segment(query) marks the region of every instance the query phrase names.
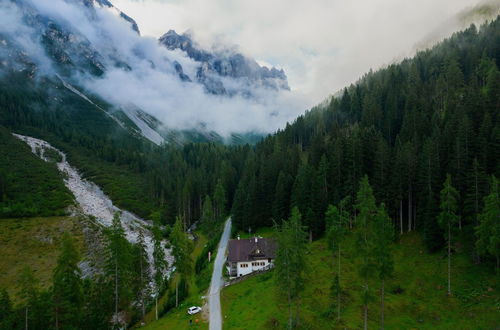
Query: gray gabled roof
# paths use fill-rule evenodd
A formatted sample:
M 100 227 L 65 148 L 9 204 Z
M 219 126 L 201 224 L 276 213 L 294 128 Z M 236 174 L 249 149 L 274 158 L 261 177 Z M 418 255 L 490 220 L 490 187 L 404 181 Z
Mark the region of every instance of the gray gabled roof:
M 229 241 L 228 248 L 228 262 L 235 262 L 250 261 L 254 260 L 272 258 L 273 260 L 276 256 L 276 243 L 273 239 L 265 238 L 254 238 L 240 239 L 233 239 Z

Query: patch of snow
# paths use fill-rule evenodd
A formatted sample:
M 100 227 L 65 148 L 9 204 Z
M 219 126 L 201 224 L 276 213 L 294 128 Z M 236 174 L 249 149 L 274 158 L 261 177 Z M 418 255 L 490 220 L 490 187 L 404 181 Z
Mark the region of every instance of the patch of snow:
M 164 142 L 163 137 L 146 123 L 139 115 L 138 110 L 131 106 L 122 108 L 124 112 L 128 117 L 140 130 L 143 136 L 148 139 L 152 142 L 158 145 Z
M 146 249 L 152 273 L 154 274 L 153 261 L 153 237 L 151 232 L 148 227 L 151 223 L 127 211 L 116 207 L 107 195 L 94 183 L 81 177 L 77 170 L 70 165 L 66 159 L 66 154 L 55 148 L 45 141 L 31 137 L 16 134 L 12 134 L 29 145 L 33 153 L 45 161 L 50 161 L 45 155 L 45 150 L 52 150 L 61 155 L 61 161 L 57 163 L 58 170 L 64 174 L 64 182 L 66 186 L 73 194 L 79 206 L 84 214 L 94 217 L 97 223 L 105 227 L 111 226 L 114 214 L 118 211 L 121 215 L 121 222 L 124 229 L 127 240 L 132 243 L 137 243 L 138 238 L 141 231 L 143 232 Z M 169 265 L 173 265 L 174 259 L 171 254 L 171 249 L 166 249 L 166 241 L 161 242 Z M 167 274 L 168 277 L 172 271 L 172 267 L 170 267 Z
M 68 83 L 59 76 L 58 76 L 61 81 L 65 87 L 74 93 L 81 97 L 88 102 L 95 106 L 97 106 L 96 104 L 91 101 L 88 97 L 75 88 L 75 87 Z

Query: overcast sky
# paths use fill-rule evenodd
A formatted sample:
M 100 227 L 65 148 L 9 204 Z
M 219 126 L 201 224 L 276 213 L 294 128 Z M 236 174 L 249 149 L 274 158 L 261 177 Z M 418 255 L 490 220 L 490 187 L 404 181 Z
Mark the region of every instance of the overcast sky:
M 351 0 L 205 0 L 113 0 L 116 6 L 137 20 L 143 35 L 159 37 L 170 29 L 182 32 L 191 29 L 199 42 L 208 45 L 216 39 L 238 45 L 243 52 L 262 62 L 285 68 L 292 90 L 306 94 L 313 104 L 355 80 L 371 68 L 375 69 L 411 54 L 415 44 L 440 27 L 444 23 L 459 12 L 478 3 L 478 0 Z

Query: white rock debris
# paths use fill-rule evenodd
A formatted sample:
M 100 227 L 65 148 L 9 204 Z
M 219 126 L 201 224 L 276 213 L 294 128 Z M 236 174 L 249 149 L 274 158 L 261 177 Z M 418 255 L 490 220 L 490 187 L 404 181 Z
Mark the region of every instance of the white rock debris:
M 136 243 L 140 232 L 143 232 L 145 244 L 152 273 L 154 273 L 153 264 L 153 245 L 152 234 L 148 227 L 151 223 L 138 217 L 130 212 L 120 209 L 114 205 L 108 196 L 94 183 L 81 177 L 77 170 L 67 162 L 65 154 L 52 146 L 46 141 L 30 137 L 17 134 L 13 134 L 14 136 L 28 144 L 31 148 L 32 152 L 45 161 L 49 161 L 45 154 L 45 150 L 52 150 L 61 155 L 61 161 L 57 163 L 58 170 L 63 173 L 65 185 L 73 194 L 79 206 L 84 214 L 94 217 L 97 222 L 101 225 L 107 227 L 111 226 L 113 217 L 116 212 L 121 212 L 121 222 L 124 229 L 127 240 L 132 243 Z M 173 264 L 173 258 L 171 254 L 171 250 L 165 247 L 166 241 L 162 242 L 166 258 L 170 266 Z M 169 267 L 168 276 L 173 268 Z

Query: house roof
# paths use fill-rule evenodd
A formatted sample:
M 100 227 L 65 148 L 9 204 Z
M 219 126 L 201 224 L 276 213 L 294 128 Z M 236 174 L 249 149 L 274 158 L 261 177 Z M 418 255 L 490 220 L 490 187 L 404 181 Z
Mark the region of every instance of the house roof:
M 276 254 L 276 243 L 273 239 L 252 237 L 254 238 L 240 239 L 233 239 L 229 241 L 228 248 L 228 261 L 233 262 L 250 261 L 260 259 L 275 258 Z

